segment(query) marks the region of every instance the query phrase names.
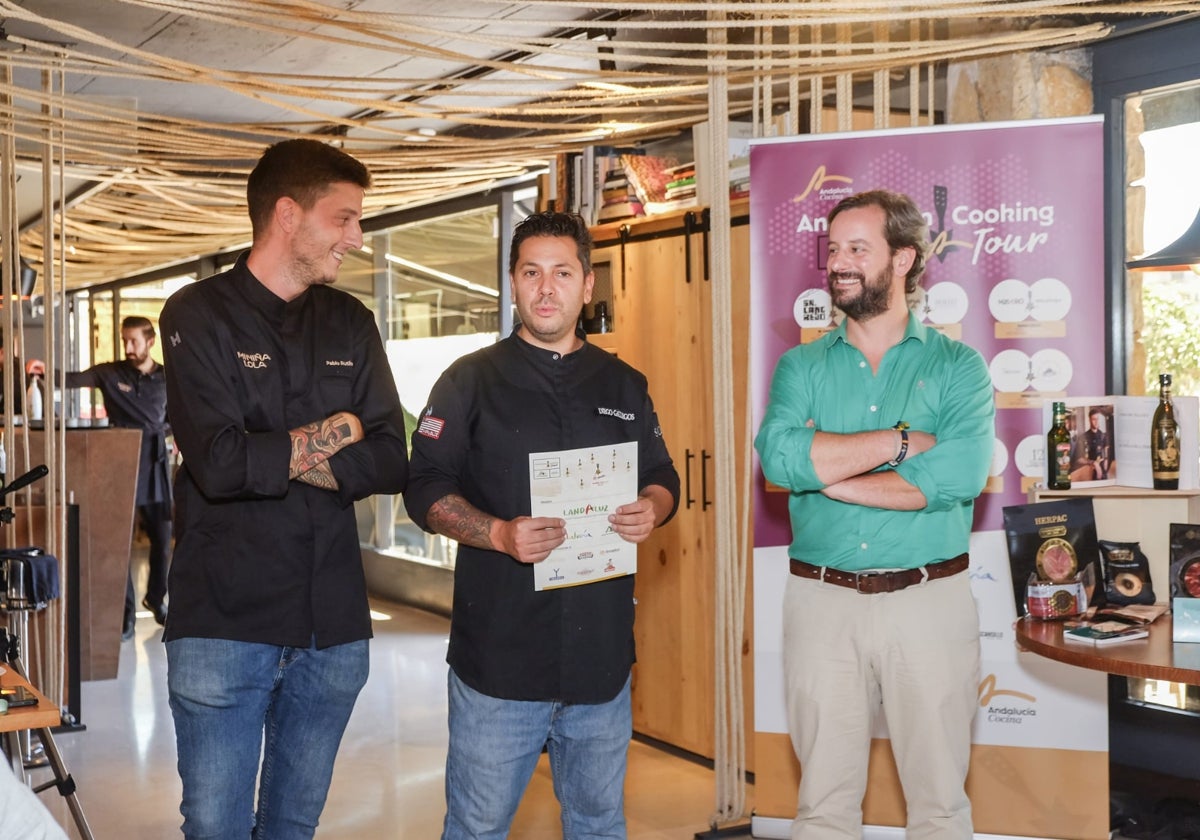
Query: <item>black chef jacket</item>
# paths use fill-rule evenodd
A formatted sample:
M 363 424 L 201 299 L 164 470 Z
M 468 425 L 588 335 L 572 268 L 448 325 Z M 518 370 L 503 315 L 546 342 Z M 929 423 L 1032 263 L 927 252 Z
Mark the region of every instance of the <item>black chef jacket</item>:
M 130 361 L 100 363 L 82 372 L 68 372 L 63 377 L 67 388 L 96 387 L 102 392 L 106 414 L 112 427 L 142 429 L 142 434 L 135 502 L 138 506 L 171 502 L 170 481 L 170 458 L 165 437 L 170 428 L 166 418 L 166 383 L 163 366 L 155 364 L 150 373 L 143 373 Z
M 354 297 L 326 286 L 312 286 L 291 302 L 282 301 L 250 274 L 244 254 L 231 269 L 172 294 L 161 314 L 170 420 L 184 463 L 176 478 L 176 545 L 169 578 L 170 614 L 163 638 L 208 637 L 277 645 L 321 648 L 371 637 L 371 630 L 353 501 L 377 493 L 400 493 L 406 481 L 407 461 L 402 408 L 373 315 Z M 340 488 L 335 492 L 288 479 L 291 450 L 289 431 L 343 410 L 354 413 L 362 422 L 365 439 L 343 449 L 328 460 Z
M 427 531 L 428 508 L 449 494 L 459 494 L 480 510 L 505 520 L 531 513 L 528 454 L 638 441 L 639 489 L 655 484 L 665 487 L 678 504 L 679 480 L 664 443 L 643 375 L 609 353 L 587 344 L 566 356 L 531 345 L 515 335 L 456 361 L 435 384 L 412 438 L 412 461 L 405 501 L 410 518 Z M 634 659 L 634 578 L 628 576 L 572 587 L 535 592 L 533 567 L 503 553 L 458 545 L 448 662 L 458 677 L 478 692 L 505 699 L 595 703 L 611 700 L 624 686 Z

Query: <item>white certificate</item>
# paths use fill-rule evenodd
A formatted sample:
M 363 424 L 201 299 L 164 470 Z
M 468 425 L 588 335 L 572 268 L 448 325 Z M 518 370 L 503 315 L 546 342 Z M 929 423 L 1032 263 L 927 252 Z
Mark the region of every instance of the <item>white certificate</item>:
M 628 442 L 613 445 L 543 453 L 531 453 L 529 457 L 531 516 L 563 518 L 566 522 L 566 539 L 546 559 L 534 565 L 535 591 L 589 583 L 636 573 L 636 544 L 626 541 L 611 528 L 608 518 L 619 506 L 636 500 L 638 488 L 637 442 Z

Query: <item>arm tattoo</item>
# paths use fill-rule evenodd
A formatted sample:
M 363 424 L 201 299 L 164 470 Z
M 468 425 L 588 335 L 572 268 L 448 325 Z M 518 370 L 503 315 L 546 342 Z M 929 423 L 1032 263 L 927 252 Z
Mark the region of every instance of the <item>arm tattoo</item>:
M 289 479 L 295 479 L 322 463 L 345 446 L 352 442 L 352 428 L 345 414 L 339 413 L 318 422 L 311 423 L 290 431 L 292 446 L 292 453 L 289 472 Z
M 473 547 L 497 550 L 491 540 L 490 529 L 495 517 L 484 513 L 473 506 L 464 497 L 451 493 L 431 505 L 426 517 L 428 524 L 441 534 Z
M 339 486 L 330 466 L 327 462 L 321 462 L 295 478 L 299 481 L 323 489 L 334 491 L 338 490 Z

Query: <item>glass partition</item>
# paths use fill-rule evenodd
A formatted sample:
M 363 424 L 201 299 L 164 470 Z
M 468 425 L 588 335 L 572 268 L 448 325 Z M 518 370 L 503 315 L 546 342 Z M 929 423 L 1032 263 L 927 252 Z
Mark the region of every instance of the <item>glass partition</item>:
M 421 411 L 437 378 L 457 358 L 494 343 L 500 337 L 502 282 L 508 282 L 500 264 L 501 242 L 510 239 L 511 231 L 501 231 L 500 201 L 493 204 L 412 220 L 373 234 L 374 266 L 386 266 L 385 344 L 411 435 L 415 414 Z M 374 546 L 399 557 L 451 567 L 457 548 L 453 540 L 423 532 L 409 519 L 401 497 L 395 497 L 369 512 L 360 510 L 360 523 L 365 513 L 370 520 Z M 517 200 L 534 198 L 534 190 L 516 194 Z M 379 527 L 381 521 L 391 521 L 390 534 Z M 528 213 L 517 212 L 514 223 Z

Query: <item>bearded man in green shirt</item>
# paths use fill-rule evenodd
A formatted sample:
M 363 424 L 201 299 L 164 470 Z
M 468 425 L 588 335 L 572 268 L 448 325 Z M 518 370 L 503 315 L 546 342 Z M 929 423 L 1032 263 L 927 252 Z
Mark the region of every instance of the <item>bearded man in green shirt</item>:
M 905 303 L 923 273 L 929 240 L 926 222 L 910 197 L 878 189 L 846 198 L 829 213 L 827 270 L 831 301 L 846 314 L 841 326 L 818 341 L 793 348 L 780 359 L 773 377 L 767 409 L 755 442 L 766 479 L 790 491 L 791 569 L 784 598 L 784 678 L 789 732 L 803 771 L 792 840 L 860 839 L 872 721 L 882 704 L 906 801 L 909 840 L 968 840 L 974 831 L 965 786 L 979 678 L 978 617 L 966 572 L 974 501 L 986 482 L 994 441 L 994 400 L 988 369 L 978 352 L 919 323 Z

